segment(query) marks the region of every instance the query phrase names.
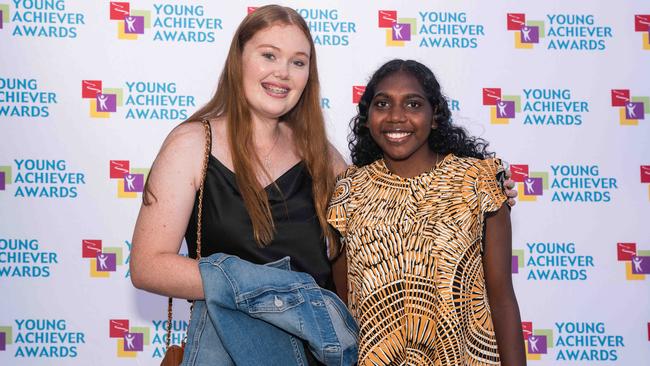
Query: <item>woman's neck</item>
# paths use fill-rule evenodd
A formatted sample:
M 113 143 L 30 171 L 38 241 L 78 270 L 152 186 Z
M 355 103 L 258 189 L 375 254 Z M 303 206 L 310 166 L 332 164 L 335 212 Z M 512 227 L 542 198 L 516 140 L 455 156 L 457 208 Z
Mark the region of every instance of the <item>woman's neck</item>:
M 444 156 L 429 150 L 425 156 L 418 157 L 412 156 L 403 160 L 393 160 L 386 156 L 384 156 L 384 163 L 390 172 L 403 178 L 411 178 L 422 174 L 423 173 L 433 170 L 439 162 L 443 160 Z
M 276 142 L 281 132 L 281 123 L 279 119 L 271 118 L 263 118 L 253 115 L 251 117 L 252 121 L 252 135 L 254 145 L 260 147 L 269 146 Z

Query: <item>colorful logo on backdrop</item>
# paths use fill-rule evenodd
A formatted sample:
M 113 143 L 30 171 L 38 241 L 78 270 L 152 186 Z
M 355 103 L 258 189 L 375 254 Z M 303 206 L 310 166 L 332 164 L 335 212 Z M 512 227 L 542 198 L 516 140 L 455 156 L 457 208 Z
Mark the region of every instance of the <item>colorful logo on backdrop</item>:
M 148 168 L 132 168 L 129 160 L 110 160 L 109 165 L 109 178 L 117 181 L 117 198 L 137 198 L 139 193 L 144 192 L 144 186 L 149 172 Z
M 357 24 L 343 16 L 339 8 L 296 8 L 296 12 L 302 16 L 306 22 L 310 30 L 315 45 L 324 46 L 334 46 L 345 47 L 350 45 L 350 36 L 357 32 Z
M 641 183 L 650 183 L 650 169 L 650 165 L 641 165 L 640 168 L 640 179 Z M 650 184 L 648 186 L 648 198 L 650 201 Z
M 612 107 L 617 107 L 619 111 L 619 123 L 622 125 L 638 125 L 639 120 L 644 120 L 646 114 L 650 113 L 650 97 L 646 96 L 632 96 L 629 89 L 611 89 L 611 103 Z
M 584 250 L 579 250 L 574 242 L 527 242 L 524 249 L 512 249 L 512 273 L 516 274 L 520 273 L 526 276 L 526 280 L 537 281 L 582 281 L 587 280 L 591 270 L 594 268 L 594 256 L 582 254 Z
M 7 345 L 9 345 L 13 344 L 13 330 L 11 326 L 6 326 L 0 325 L 0 351 L 6 351 L 7 349 Z
M 117 357 L 126 358 L 135 358 L 138 354 L 138 353 L 143 351 L 145 345 L 150 345 L 151 341 L 150 336 L 150 327 L 142 327 L 130 326 L 130 321 L 127 319 L 109 319 L 109 337 L 117 340 L 116 344 L 117 348 Z
M 82 258 L 89 260 L 89 273 L 92 278 L 108 278 L 112 274 L 117 272 L 118 268 L 124 265 L 129 265 L 130 257 L 131 241 L 125 241 L 127 253 L 125 256 L 123 247 L 119 246 L 110 247 L 104 246 L 102 240 L 96 239 L 82 239 L 81 245 L 82 253 Z M 129 277 L 130 273 L 127 269 L 125 277 Z
M 543 355 L 547 355 L 550 349 L 554 347 L 553 336 L 553 329 L 534 329 L 532 322 L 524 321 L 526 322 L 522 322 L 522 329 L 524 338 L 526 355 L 527 360 L 541 360 Z
M 606 203 L 613 200 L 613 191 L 618 189 L 618 178 L 602 176 L 599 165 L 575 165 L 559 164 L 550 166 L 551 171 L 530 171 L 528 164 L 514 164 L 510 167 L 512 174 L 512 178 L 516 183 L 519 194 L 518 199 L 522 202 L 537 201 L 538 197 L 544 196 L 546 192 L 550 192 L 551 202 L 576 202 Z
M 180 43 L 212 43 L 216 41 L 218 33 L 223 30 L 222 19 L 214 17 L 207 13 L 204 5 L 184 3 L 180 4 L 164 3 L 153 3 L 153 10 L 133 9 L 132 2 L 110 2 L 110 12 L 109 19 L 117 23 L 117 38 L 125 40 L 137 40 L 149 32 L 148 29 L 153 29 L 151 39 L 157 42 Z
M 356 86 L 352 86 L 352 103 L 357 104 L 359 103 L 365 91 L 366 87 L 364 86 L 354 85 Z
M 650 250 L 639 250 L 637 247 L 637 243 L 625 243 L 621 242 L 617 244 L 617 260 L 620 262 L 624 262 L 625 266 L 626 280 L 646 280 L 646 275 L 650 275 Z
M 523 13 L 507 13 L 507 31 L 514 31 L 514 43 L 516 48 L 532 49 L 534 45 L 539 44 L 540 38 L 545 38 L 545 34 L 544 27 L 545 29 L 544 21 L 536 20 L 526 20 L 526 15 Z
M 530 126 L 582 126 L 584 114 L 589 112 L 589 102 L 573 98 L 571 89 L 523 89 L 523 101 L 521 95 L 502 95 L 502 88 L 482 88 L 482 104 L 490 108 L 490 124 L 508 125 L 512 119 L 517 118 L 523 120 L 523 125 Z
M 110 2 L 109 19 L 117 21 L 117 33 L 119 39 L 134 40 L 138 40 L 138 35 L 141 35 L 145 33 L 145 29 L 149 29 L 151 26 L 151 11 L 131 9 L 129 2 Z
M 5 29 L 10 21 L 10 14 L 9 5 L 7 4 L 0 4 L 0 30 Z
M 422 10 L 418 11 L 417 17 L 400 17 L 397 10 L 378 10 L 378 28 L 385 30 L 385 45 L 391 47 L 402 47 L 414 41 L 420 48 L 453 48 L 468 49 L 477 48 L 480 42 L 485 35 L 485 25 L 472 22 L 473 15 L 463 12 Z
M 85 173 L 69 170 L 67 160 L 23 159 L 14 159 L 14 166 L 10 165 L 6 165 L 0 166 L 0 192 L 9 190 L 13 186 L 14 191 L 13 193 L 14 197 L 30 198 L 77 198 L 79 193 L 78 187 L 86 184 L 85 179 Z
M 527 361 L 542 360 L 551 357 L 556 361 L 615 361 L 619 359 L 621 350 L 625 348 L 624 337 L 620 335 L 608 333 L 606 323 L 597 321 L 591 322 L 577 321 L 554 322 L 554 329 L 535 329 L 532 322 L 526 321 L 522 323 Z
M 549 50 L 590 51 L 604 51 L 607 47 L 608 42 L 613 36 L 612 27 L 599 22 L 594 14 L 565 14 L 561 13 L 553 14 L 546 14 L 545 20 L 527 20 L 527 15 L 523 13 L 506 13 L 506 30 L 513 32 L 515 49 L 532 49 L 539 45 Z
M 510 168 L 512 175 L 512 180 L 516 182 L 519 200 L 523 202 L 530 202 L 537 201 L 538 197 L 543 196 L 545 190 L 549 190 L 549 175 L 547 171 L 530 171 L 528 164 L 511 164 Z
M 102 80 L 82 80 L 81 86 L 82 90 L 82 99 L 89 99 L 90 113 L 90 117 L 95 118 L 109 118 L 111 114 L 117 111 L 117 107 L 123 105 L 123 90 L 120 88 L 103 88 L 103 84 Z
M 12 36 L 19 37 L 50 38 L 77 38 L 79 30 L 82 26 L 85 26 L 85 14 L 76 12 L 69 11 L 66 0 L 46 1 L 22 0 L 12 0 L 11 4 L 0 4 L 0 35 L 3 29 L 8 29 Z
M 640 32 L 642 35 L 642 48 L 645 50 L 650 50 L 650 14 L 638 14 L 634 16 L 634 28 L 635 32 Z
M 411 41 L 417 33 L 417 18 L 398 18 L 397 10 L 378 10 L 378 27 L 385 30 L 385 38 L 386 46 L 396 47 L 403 47 L 405 43 Z
M 517 113 L 521 113 L 521 95 L 503 95 L 501 88 L 482 88 L 482 104 L 485 106 L 489 106 L 490 112 L 490 124 L 509 124 L 511 119 L 515 118 Z
M 167 330 L 168 320 L 152 320 L 151 326 L 131 326 L 129 319 L 109 319 L 109 337 L 117 340 L 117 357 L 124 358 L 135 358 L 139 354 L 144 354 L 145 346 L 155 346 L 151 352 L 151 358 L 163 358 L 166 350 Z M 170 344 L 181 344 L 185 337 L 188 326 L 188 322 L 184 320 L 173 320 L 171 326 L 171 335 Z
M 184 120 L 188 118 L 190 110 L 193 110 L 196 105 L 195 97 L 191 95 L 179 94 L 177 82 L 169 82 L 129 81 L 125 82 L 122 88 L 102 88 L 102 80 L 82 80 L 82 98 L 90 100 L 90 118 L 108 118 L 122 106 L 126 106 L 125 119 L 174 121 L 172 120 Z
M 86 336 L 84 332 L 80 332 L 70 328 L 66 319 L 15 319 L 12 326 L 4 326 L 0 325 L 0 351 L 9 351 L 13 348 L 12 352 L 14 357 L 18 359 L 31 359 L 74 358 L 78 357 L 81 345 L 86 343 Z
M 52 275 L 53 269 L 59 265 L 59 258 L 57 252 L 44 249 L 38 239 L 10 238 L 0 238 L 0 278 L 48 278 Z
M 8 78 L 0 77 L 0 117 L 16 117 L 39 118 L 46 118 L 50 116 L 50 106 L 58 103 L 56 93 L 40 89 L 38 80 L 33 78 L 26 79 L 16 78 Z

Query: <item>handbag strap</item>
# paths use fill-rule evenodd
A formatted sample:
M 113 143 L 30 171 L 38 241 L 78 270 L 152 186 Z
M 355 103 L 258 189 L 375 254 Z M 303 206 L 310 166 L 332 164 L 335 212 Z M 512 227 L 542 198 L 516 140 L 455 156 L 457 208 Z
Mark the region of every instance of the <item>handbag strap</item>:
M 196 248 L 196 258 L 197 262 L 201 258 L 202 214 L 204 190 L 205 183 L 207 172 L 207 168 L 211 151 L 211 142 L 212 142 L 210 125 L 208 120 L 204 120 L 202 121 L 205 132 L 205 145 L 201 179 L 201 183 L 199 188 L 199 192 L 197 210 L 197 225 Z M 167 350 L 170 346 L 171 334 L 173 316 L 173 297 L 168 297 L 168 322 L 166 332 L 167 334 L 166 345 Z M 190 307 L 190 320 L 191 320 L 193 304 Z

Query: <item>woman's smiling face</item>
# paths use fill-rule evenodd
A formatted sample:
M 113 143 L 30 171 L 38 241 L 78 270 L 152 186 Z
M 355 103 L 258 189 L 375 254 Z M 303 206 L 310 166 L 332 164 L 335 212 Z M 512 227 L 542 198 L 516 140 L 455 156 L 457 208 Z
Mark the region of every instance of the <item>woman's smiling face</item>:
M 296 25 L 289 25 L 279 24 L 260 30 L 245 44 L 242 54 L 242 67 L 244 92 L 253 116 L 260 118 L 278 118 L 290 111 L 298 102 L 309 78 L 310 44 L 301 30 Z
M 427 142 L 431 129 L 436 127 L 433 118 L 433 110 L 422 87 L 416 78 L 408 73 L 399 71 L 385 77 L 382 81 L 377 84 L 376 91 L 369 109 L 367 124 L 373 139 L 383 151 L 384 158 L 387 164 L 407 162 L 416 165 L 427 164 L 432 155 Z

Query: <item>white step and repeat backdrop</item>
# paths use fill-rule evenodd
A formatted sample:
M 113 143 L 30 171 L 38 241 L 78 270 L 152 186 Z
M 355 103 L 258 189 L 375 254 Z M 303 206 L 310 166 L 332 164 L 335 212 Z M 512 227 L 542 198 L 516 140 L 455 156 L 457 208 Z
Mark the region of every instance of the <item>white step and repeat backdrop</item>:
M 523 319 L 530 365 L 650 365 L 650 48 L 650 1 L 331 1 L 286 1 L 308 20 L 317 46 L 322 86 L 322 103 L 331 140 L 346 157 L 348 122 L 355 112 L 355 98 L 373 70 L 391 58 L 414 58 L 430 66 L 438 76 L 451 105 L 456 122 L 490 141 L 492 150 L 512 164 L 520 196 L 513 212 L 513 276 Z M 215 88 L 233 31 L 251 7 L 263 5 L 257 1 L 198 1 L 0 0 L 0 365 L 157 365 L 164 350 L 165 298 L 133 289 L 128 272 L 132 230 L 140 203 L 143 180 L 166 133 L 209 99 Z M 181 340 L 187 323 L 187 302 L 176 301 L 173 341 Z

